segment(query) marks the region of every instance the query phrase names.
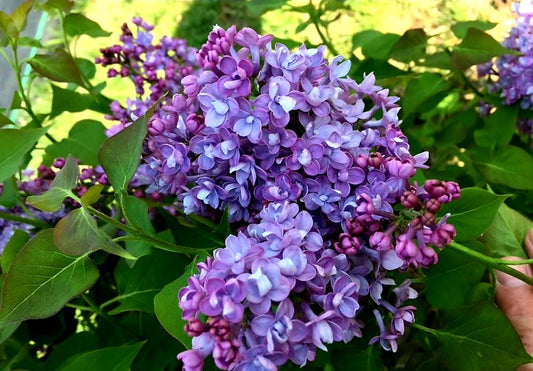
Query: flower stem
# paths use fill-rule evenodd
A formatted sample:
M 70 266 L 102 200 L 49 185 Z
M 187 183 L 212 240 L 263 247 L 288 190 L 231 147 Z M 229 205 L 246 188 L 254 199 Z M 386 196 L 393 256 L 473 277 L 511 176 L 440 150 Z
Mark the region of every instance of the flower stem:
M 30 225 L 37 227 L 46 228 L 50 228 L 51 226 L 44 222 L 40 220 L 36 219 L 32 219 L 26 218 L 19 216 L 3 212 L 0 212 L 0 219 L 8 220 Z
M 463 254 L 471 257 L 476 259 L 489 267 L 500 271 L 510 275 L 528 284 L 533 286 L 533 277 L 530 277 L 508 266 L 510 262 L 501 259 L 490 257 L 476 251 L 465 246 L 455 242 L 452 242 L 447 246 Z M 517 261 L 511 262 L 514 264 L 527 264 L 531 259 L 527 260 Z

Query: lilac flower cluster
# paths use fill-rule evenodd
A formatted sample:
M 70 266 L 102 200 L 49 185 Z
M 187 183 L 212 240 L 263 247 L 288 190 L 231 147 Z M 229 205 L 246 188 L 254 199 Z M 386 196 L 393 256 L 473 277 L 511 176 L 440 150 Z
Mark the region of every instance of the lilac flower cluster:
M 119 101 L 114 101 L 111 105 L 112 114 L 106 118 L 116 120 L 121 123 L 109 130 L 111 136 L 142 115 L 160 98 L 167 92 L 170 96 L 181 91 L 180 79 L 194 72 L 193 68 L 197 65 L 195 57 L 196 49 L 188 46 L 185 40 L 166 36 L 154 45 L 152 31 L 154 26 L 148 24 L 139 17 L 134 17 L 132 21 L 138 27 L 135 37 L 126 23 L 123 24 L 120 39 L 122 44 L 100 49 L 102 56 L 95 59 L 95 63 L 105 66 L 116 66 L 108 69 L 108 77 L 115 77 L 130 78 L 135 86 L 136 95 L 135 99 L 127 98 L 126 108 L 122 107 Z
M 271 36 L 260 36 L 249 28 L 224 30 L 216 26 L 197 55 L 200 70 L 182 79 L 183 93 L 177 94 L 151 118 L 143 162 L 136 173 L 149 183 L 148 192 L 176 196 L 184 212 L 214 217 L 223 210 L 228 209 L 230 221 L 249 223 L 239 233 L 228 237 L 225 248 L 216 250 L 213 257 L 198 265 L 199 271 L 179 293 L 179 304 L 188 323 L 186 330 L 193 338 L 193 349 L 179 355 L 187 370 L 201 370 L 205 358 L 211 354 L 220 369 L 274 369 L 290 360 L 300 366 L 313 359 L 317 348 L 326 349 L 324 344 L 360 337 L 363 324 L 357 317 L 362 310 L 375 316 L 381 333 L 370 341 L 379 343 L 386 349 L 396 351 L 397 340 L 414 319 L 414 307 L 402 304 L 417 295 L 407 280 L 399 285 L 387 275 L 389 271 L 436 264 L 438 256 L 431 246 L 443 247 L 455 237 L 455 229 L 443 218 L 438 222 L 435 215 L 442 205 L 459 197 L 460 189 L 456 183 L 429 180 L 422 186 L 408 184 L 418 168 L 426 168 L 427 153 L 412 156 L 406 136 L 399 129 L 397 97 L 390 97 L 387 90 L 377 86 L 371 73 L 360 84 L 348 77 L 350 62 L 336 56 L 330 63 L 324 58 L 324 47 L 309 49 L 303 46 L 293 53 L 282 43 L 271 48 Z
M 519 3 L 513 4 L 513 9 L 517 16 L 516 24 L 511 30 L 509 36 L 501 43 L 504 47 L 521 53 L 517 55 L 506 54 L 500 57 L 494 62 L 490 62 L 478 66 L 478 73 L 479 77 L 483 77 L 487 76 L 490 80 L 488 86 L 489 92 L 494 93 L 500 93 L 505 105 L 510 105 L 519 102 L 521 108 L 527 110 L 532 109 L 533 102 L 533 6 L 531 0 L 523 0 Z M 533 120 L 525 118 L 526 119 L 519 119 L 518 126 L 519 130 L 524 134 L 533 135 Z

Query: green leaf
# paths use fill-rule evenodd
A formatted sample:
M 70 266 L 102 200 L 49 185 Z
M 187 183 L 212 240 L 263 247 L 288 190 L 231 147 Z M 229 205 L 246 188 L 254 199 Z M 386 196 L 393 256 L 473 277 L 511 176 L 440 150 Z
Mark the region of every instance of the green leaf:
M 435 337 L 440 346 L 435 352 L 438 359 L 449 370 L 513 370 L 522 364 L 533 361 L 531 357 L 525 352 L 519 337 L 504 314 L 489 303 L 482 302 L 473 306 L 460 309 L 450 314 L 448 324 L 440 330 L 424 329 Z
M 28 241 L 30 239 L 30 235 L 26 232 L 22 230 L 15 229 L 13 236 L 11 237 L 9 241 L 5 246 L 0 257 L 0 265 L 3 273 L 7 272 L 12 263 L 16 256 L 23 247 Z
M 124 216 L 126 217 L 129 224 L 139 228 L 144 232 L 150 235 L 155 235 L 155 230 L 149 217 L 148 212 L 148 207 L 145 201 L 139 198 L 132 196 L 122 194 L 121 196 L 122 206 L 124 210 Z
M 483 175 L 487 182 L 497 184 L 502 184 L 510 187 L 514 189 L 527 190 L 533 190 L 533 157 L 527 151 L 515 146 L 509 145 L 499 149 L 490 159 L 476 161 L 475 163 Z
M 98 159 L 97 154 L 98 150 L 107 137 L 105 133 L 106 128 L 98 121 L 86 119 L 78 122 L 71 129 L 67 138 L 62 139 L 60 142 L 49 145 L 46 149 L 46 153 L 55 158 L 60 157 L 66 157 L 70 154 L 79 160 L 83 164 L 94 166 L 98 166 Z
M 403 113 L 405 118 L 410 114 L 417 111 L 417 110 L 422 104 L 438 94 L 449 89 L 450 85 L 440 74 L 430 73 L 426 72 L 411 80 L 408 85 L 403 100 Z
M 0 195 L 0 205 L 1 205 L 7 208 L 11 208 L 16 206 L 19 202 L 19 191 L 17 185 L 17 181 L 15 177 L 11 177 L 2 183 L 3 187 L 2 192 Z
M 88 109 L 102 113 L 109 113 L 110 111 L 109 105 L 111 101 L 100 94 L 96 96 L 89 94 L 84 94 L 68 89 L 64 89 L 52 84 L 53 97 L 52 101 L 51 118 L 53 118 L 64 112 L 80 112 Z
M 60 48 L 56 48 L 52 54 L 38 54 L 36 55 L 28 61 L 36 73 L 53 81 L 62 82 L 73 82 L 80 86 L 84 85 L 80 71 L 73 57 L 64 50 Z
M 47 356 L 44 364 L 47 370 L 58 370 L 61 366 L 69 363 L 80 354 L 100 348 L 98 347 L 98 339 L 94 333 L 87 331 L 82 332 L 79 332 L 72 335 L 58 344 L 54 345 L 53 349 Z
M 205 220 L 204 218 L 193 215 L 189 215 L 185 217 L 176 217 L 163 210 L 162 215 L 170 229 L 174 238 L 178 245 L 188 247 L 199 249 L 210 249 L 224 246 L 226 237 L 219 233 L 215 233 L 217 227 L 216 225 L 210 226 L 209 222 L 204 224 Z
M 432 54 L 427 55 L 425 59 L 417 64 L 422 66 L 436 68 L 440 69 L 451 70 L 452 68 L 450 55 L 445 52 L 437 52 Z
M 265 13 L 269 11 L 278 9 L 285 5 L 288 0 L 251 0 L 246 3 L 247 8 L 250 16 L 253 17 L 259 17 Z
M 103 304 L 101 308 L 106 307 L 114 303 L 120 303 L 120 305 L 108 312 L 113 315 L 128 311 L 137 310 L 149 313 L 154 313 L 154 298 L 161 290 L 165 285 L 174 280 L 176 276 L 182 273 L 185 268 L 188 259 L 179 254 L 172 253 L 156 249 L 152 254 L 142 257 L 137 260 L 131 269 L 125 260 L 120 260 L 114 271 L 115 279 L 120 295 Z
M 2 182 L 10 177 L 19 170 L 20 166 L 23 164 L 26 153 L 30 151 L 39 138 L 46 133 L 48 127 L 45 128 L 21 130 L 17 129 L 0 129 L 0 182 Z
M 64 19 L 64 28 L 66 33 L 70 36 L 74 36 L 87 35 L 94 38 L 108 36 L 112 33 L 106 31 L 101 28 L 99 24 L 92 20 L 79 13 L 69 13 Z
M 366 30 L 355 34 L 352 38 L 352 50 L 358 49 L 356 47 L 361 47 L 363 55 L 368 58 L 372 58 L 380 60 L 384 60 L 388 59 L 389 53 L 392 48 L 400 38 L 400 35 L 388 33 L 384 34 L 378 31 L 372 30 Z
M 78 67 L 84 76 L 89 80 L 94 78 L 96 74 L 96 67 L 94 63 L 90 60 L 83 58 L 75 58 L 76 64 L 77 62 Z
M 70 154 L 64 166 L 52 182 L 49 189 L 40 195 L 32 196 L 28 196 L 26 202 L 31 205 L 43 211 L 50 212 L 58 211 L 62 206 L 65 198 L 71 196 L 71 191 L 75 186 L 76 188 L 79 172 L 78 166 L 75 159 Z
M 498 147 L 508 144 L 511 140 L 516 129 L 516 125 L 518 114 L 518 106 L 503 106 L 501 105 L 497 107 L 496 111 L 484 119 L 484 125 L 483 129 L 477 130 L 474 133 L 475 142 L 478 146 L 492 149 Z
M 499 257 L 506 256 L 516 256 L 524 258 L 527 257 L 523 247 L 523 242 L 528 232 L 533 226 L 533 222 L 518 212 L 504 204 L 502 204 L 499 209 L 497 214 L 493 221 L 484 234 L 484 241 L 487 248 L 492 254 Z
M 475 259 L 466 256 L 451 249 L 445 248 L 439 255 L 439 263 L 434 265 L 425 271 L 426 296 L 429 302 L 438 309 L 447 310 L 459 307 L 466 304 L 470 294 L 473 289 L 480 281 L 486 269 L 485 266 Z M 468 246 L 478 251 L 483 251 L 483 245 L 476 241 Z
M 484 21 L 461 21 L 463 22 L 458 22 L 451 26 L 452 31 L 458 38 L 463 39 L 467 34 L 468 28 L 475 28 L 480 30 L 485 31 L 489 30 L 495 27 L 498 24 Z
M 27 21 L 27 17 L 30 10 L 32 9 L 34 1 L 33 0 L 29 0 L 22 3 L 15 9 L 11 15 L 11 19 L 12 19 L 15 26 L 20 33 L 25 29 Z
M 154 305 L 155 313 L 159 321 L 168 333 L 177 339 L 187 348 L 191 349 L 191 338 L 185 332 L 184 327 L 186 323 L 181 316 L 182 312 L 178 304 L 178 294 L 180 289 L 186 286 L 189 278 L 198 273 L 197 264 L 205 260 L 208 255 L 204 252 L 198 254 L 190 264 L 185 268 L 184 272 L 179 278 L 165 286 L 154 298 Z
M 503 195 L 497 195 L 479 188 L 466 188 L 462 190 L 461 198 L 443 206 L 439 214 L 443 215 L 447 213 L 452 213 L 447 222 L 453 224 L 457 231 L 456 241 L 469 241 L 477 238 L 487 229 L 494 219 L 502 203 L 509 196 Z
M 15 125 L 8 117 L 1 113 L 0 114 L 0 128 L 4 126 L 13 126 Z
M 144 341 L 132 345 L 116 346 L 103 348 L 84 353 L 76 357 L 70 362 L 63 366 L 59 371 L 99 371 L 103 370 L 124 371 L 129 371 L 134 360 L 146 341 Z
M 14 90 L 13 95 L 11 102 L 10 109 L 12 110 L 16 109 L 21 108 L 22 99 L 21 98 L 18 92 L 19 91 L 15 91 Z
M 143 115 L 132 124 L 113 136 L 107 139 L 101 147 L 98 154 L 99 161 L 115 191 L 125 190 L 129 182 L 135 173 L 139 162 L 142 149 L 142 144 L 146 135 L 148 127 L 148 121 L 153 114 L 155 107 L 161 102 L 158 101 Z
M 9 38 L 13 39 L 17 39 L 19 35 L 18 30 L 14 22 L 11 17 L 4 12 L 0 10 L 0 47 L 6 46 L 9 42 Z
M 74 0 L 49 0 L 41 6 L 50 13 L 53 10 L 58 10 L 67 14 L 71 11 L 74 6 Z
M 83 194 L 81 198 L 81 202 L 83 206 L 89 206 L 93 204 L 99 200 L 102 191 L 104 187 L 104 185 L 100 184 L 95 184 L 95 185 L 89 188 L 86 193 Z
M 423 29 L 419 28 L 407 30 L 393 46 L 389 52 L 389 57 L 398 61 L 407 62 L 418 60 L 424 57 L 428 38 Z
M 334 368 L 335 371 L 350 371 L 354 370 L 377 371 L 384 371 L 385 369 L 380 352 L 374 345 L 367 346 L 363 349 L 354 349 L 354 346 L 350 343 L 349 349 L 342 348 L 338 351 L 334 349 L 331 357 Z
M 66 216 L 59 221 L 54 229 L 54 239 L 59 249 L 63 252 L 70 255 L 77 256 L 101 249 L 107 252 L 129 259 L 134 259 L 134 257 L 111 240 L 109 236 L 99 229 L 95 220 L 85 208 L 80 208 L 72 211 Z
M 520 53 L 504 48 L 499 42 L 483 31 L 476 28 L 468 28 L 465 38 L 459 45 L 454 48 L 451 54 L 451 59 L 453 67 L 462 70 L 472 66 L 490 61 L 494 57 L 509 54 L 514 54 L 518 55 Z
M 75 258 L 61 253 L 54 244 L 52 229 L 41 231 L 24 246 L 12 263 L 4 282 L 2 292 L 2 300 L 0 306 L 0 320 L 5 323 L 49 317 L 58 312 L 68 301 L 82 293 L 95 283 L 99 275 L 98 270 L 92 263 L 87 255 L 80 256 Z

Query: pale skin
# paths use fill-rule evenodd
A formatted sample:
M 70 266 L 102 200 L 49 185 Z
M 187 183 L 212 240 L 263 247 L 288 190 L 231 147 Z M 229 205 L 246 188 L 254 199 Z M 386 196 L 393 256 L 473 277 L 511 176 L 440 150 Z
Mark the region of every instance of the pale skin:
M 529 354 L 533 355 L 533 287 L 513 277 L 501 272 L 496 271 L 496 276 L 497 280 L 496 287 L 496 302 L 508 317 L 521 339 L 525 349 Z M 529 258 L 533 258 L 533 229 L 531 229 L 525 238 L 524 245 Z M 518 265 L 512 267 L 533 278 L 533 271 L 531 265 Z M 521 366 L 517 371 L 533 371 L 533 363 Z M 507 257 L 506 260 L 519 260 L 519 258 L 513 257 Z

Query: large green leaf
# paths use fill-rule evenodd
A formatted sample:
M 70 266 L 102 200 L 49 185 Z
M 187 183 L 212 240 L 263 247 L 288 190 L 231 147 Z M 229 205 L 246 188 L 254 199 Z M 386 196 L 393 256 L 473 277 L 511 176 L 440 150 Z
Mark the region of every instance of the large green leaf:
M 71 13 L 64 17 L 64 28 L 66 33 L 70 36 L 74 36 L 87 35 L 94 38 L 108 36 L 112 33 L 106 31 L 101 28 L 99 24 L 83 15 L 79 13 Z
M 516 129 L 516 124 L 518 113 L 518 106 L 499 106 L 496 111 L 484 119 L 484 128 L 474 131 L 474 136 L 476 144 L 481 147 L 492 148 L 503 146 L 509 143 Z
M 79 172 L 78 166 L 76 161 L 70 154 L 64 166 L 52 182 L 49 189 L 40 195 L 32 196 L 27 196 L 27 203 L 43 211 L 50 212 L 58 211 L 61 207 L 65 198 L 71 196 L 71 191 L 77 184 Z
M 389 52 L 395 44 L 400 39 L 400 35 L 388 33 L 384 34 L 375 30 L 366 30 L 355 34 L 352 38 L 352 48 L 354 51 L 357 47 L 361 47 L 362 51 L 366 58 L 372 58 L 381 60 L 385 60 L 389 58 Z
M 425 271 L 426 277 L 424 281 L 426 285 L 426 295 L 429 302 L 434 306 L 439 309 L 447 310 L 459 307 L 465 304 L 472 290 L 480 281 L 485 271 L 486 267 L 473 258 L 468 257 L 451 249 L 445 248 L 439 255 L 439 263 L 434 265 Z M 483 249 L 483 245 L 476 241 L 472 241 L 470 247 L 478 251 Z
M 485 31 L 489 30 L 495 27 L 496 23 L 489 22 L 483 21 L 462 21 L 458 22 L 451 26 L 451 30 L 458 38 L 462 39 L 466 37 L 469 28 L 474 28 L 479 29 Z
M 54 157 L 65 157 L 69 154 L 78 159 L 84 164 L 94 166 L 98 166 L 98 150 L 107 137 L 105 133 L 106 128 L 98 121 L 86 119 L 76 123 L 69 132 L 68 137 L 63 139 L 59 142 L 51 145 L 46 148 L 46 153 Z
M 454 225 L 457 231 L 456 241 L 469 241 L 477 238 L 487 229 L 494 219 L 497 213 L 499 208 L 507 196 L 503 195 L 497 195 L 479 188 L 467 188 L 462 190 L 461 198 L 443 206 L 439 214 L 443 215 L 447 213 L 451 213 L 448 222 Z
M 59 249 L 66 254 L 77 256 L 101 249 L 107 252 L 129 259 L 134 259 L 134 257 L 111 240 L 109 236 L 99 229 L 96 221 L 85 208 L 80 208 L 72 211 L 66 216 L 59 221 L 54 229 L 54 239 Z
M 55 117 L 64 112 L 80 112 L 88 109 L 102 113 L 109 113 L 110 111 L 109 105 L 111 101 L 103 96 L 79 93 L 75 91 L 61 88 L 53 84 L 52 85 L 52 89 L 53 95 L 51 113 L 51 118 Z
M 100 371 L 104 370 L 123 371 L 129 371 L 134 360 L 146 341 L 144 341 L 131 345 L 117 346 L 98 349 L 80 355 L 72 359 L 73 360 L 60 368 L 59 371 Z
M 140 160 L 142 144 L 148 129 L 148 122 L 153 113 L 158 101 L 143 115 L 132 124 L 113 136 L 107 139 L 100 148 L 98 155 L 100 163 L 104 169 L 112 186 L 114 187 L 115 191 L 125 190 L 128 183 L 134 175 Z
M 181 288 L 185 287 L 189 278 L 198 273 L 197 264 L 208 256 L 203 252 L 198 254 L 195 258 L 185 269 L 183 274 L 174 281 L 166 285 L 154 298 L 154 305 L 155 313 L 159 321 L 166 331 L 181 342 L 186 348 L 191 349 L 191 338 L 185 332 L 184 327 L 187 323 L 181 317 L 182 311 L 178 304 L 178 294 Z
M 82 86 L 84 85 L 80 71 L 73 57 L 63 49 L 57 47 L 52 54 L 38 54 L 36 55 L 28 61 L 36 73 L 53 81 L 62 82 L 72 82 Z
M 151 254 L 140 258 L 136 261 L 134 266 L 130 268 L 124 259 L 120 261 L 115 269 L 114 274 L 118 289 L 120 293 L 117 297 L 110 300 L 102 305 L 102 308 L 114 303 L 119 303 L 119 306 L 111 310 L 109 314 L 118 314 L 127 311 L 137 310 L 150 313 L 154 313 L 154 297 L 165 285 L 174 280 L 177 275 L 181 275 L 185 267 L 188 260 L 183 255 L 168 252 L 157 249 Z
M 490 61 L 493 57 L 508 54 L 517 54 L 516 52 L 505 48 L 491 36 L 479 29 L 475 28 L 468 28 L 466 35 L 462 42 L 454 48 L 451 55 L 452 65 L 456 68 L 461 70 L 472 66 Z
M 403 98 L 403 113 L 405 117 L 416 111 L 418 107 L 426 101 L 449 88 L 449 83 L 440 74 L 428 73 L 423 73 L 419 76 L 411 80 L 408 85 Z
M 13 175 L 23 163 L 25 154 L 31 150 L 39 138 L 46 133 L 48 127 L 44 128 L 19 130 L 20 129 L 0 129 L 0 182 L 2 182 Z
M 393 46 L 389 52 L 389 57 L 398 61 L 407 62 L 418 60 L 424 57 L 428 38 L 423 29 L 419 28 L 407 30 Z
M 450 314 L 446 326 L 439 330 L 423 328 L 435 337 L 440 346 L 435 352 L 440 362 L 450 370 L 464 370 L 475 371 L 487 370 L 500 371 L 514 370 L 520 365 L 533 360 L 525 351 L 519 337 L 504 314 L 489 303 L 482 302 L 470 307 L 465 307 Z
M 498 184 L 502 184 L 515 189 L 526 190 L 533 190 L 533 157 L 525 150 L 515 146 L 509 145 L 499 149 L 491 158 L 480 159 L 475 162 L 478 167 L 485 178 L 489 183 Z
M 497 214 L 493 221 L 484 234 L 484 239 L 487 249 L 494 255 L 499 257 L 504 256 L 516 256 L 526 258 L 526 254 L 524 250 L 523 243 L 524 239 L 528 232 L 533 226 L 533 222 L 518 212 L 504 204 L 502 204 L 499 209 Z
M 53 239 L 53 231 L 49 229 L 39 233 L 23 247 L 12 263 L 5 279 L 2 290 L 2 300 L 0 306 L 0 322 L 15 322 L 30 319 L 46 318 L 58 312 L 69 300 L 85 291 L 95 283 L 99 275 L 97 268 L 93 265 L 88 256 L 71 257 L 60 252 L 55 245 Z

